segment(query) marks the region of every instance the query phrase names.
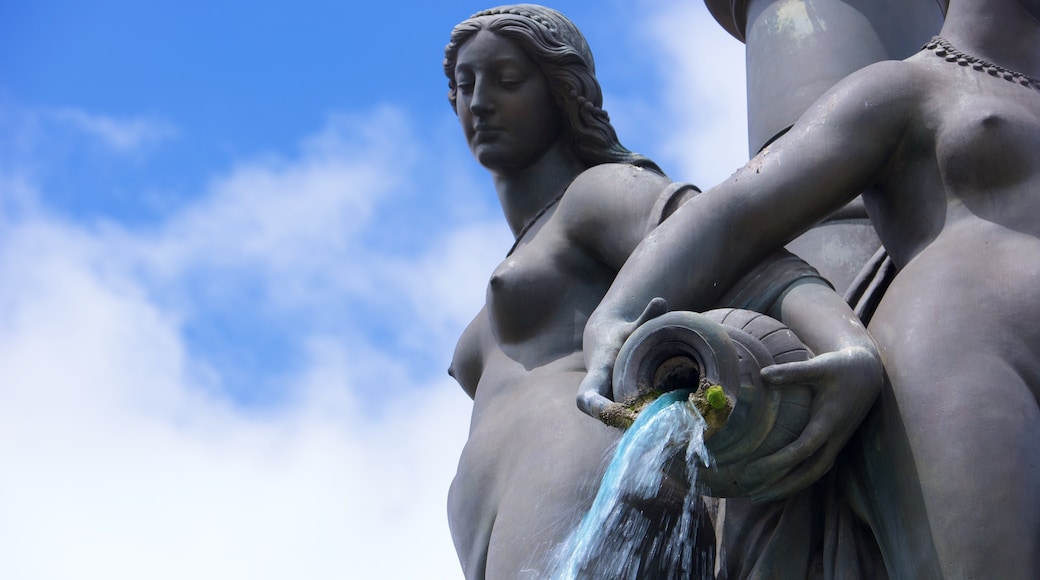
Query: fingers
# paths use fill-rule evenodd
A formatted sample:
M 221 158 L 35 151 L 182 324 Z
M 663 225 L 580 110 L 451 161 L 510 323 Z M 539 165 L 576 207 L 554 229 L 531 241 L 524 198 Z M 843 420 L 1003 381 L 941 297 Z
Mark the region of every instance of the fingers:
M 753 502 L 763 502 L 774 501 L 787 497 L 804 489 L 816 482 L 828 472 L 833 464 L 834 458 L 834 453 L 824 452 L 800 465 L 774 481 L 768 482 L 753 490 L 748 495 Z
M 596 418 L 600 418 L 606 407 L 612 402 L 607 396 L 611 389 L 610 379 L 611 373 L 609 368 L 589 371 L 579 385 L 577 397 L 577 404 L 580 410 Z
M 667 302 L 661 297 L 656 297 L 651 299 L 638 318 L 633 322 L 633 329 L 638 327 L 649 320 L 651 320 L 666 313 L 668 310 Z
M 814 438 L 803 435 L 793 443 L 772 454 L 749 463 L 744 470 L 747 475 L 752 478 L 761 478 L 775 473 L 788 471 L 807 459 L 822 446 L 823 441 L 818 441 Z
M 610 426 L 625 430 L 632 425 L 636 418 L 636 413 L 630 408 L 622 404 L 614 402 L 597 393 L 589 391 L 581 391 L 577 398 L 577 404 L 580 410 Z
M 745 473 L 752 479 L 767 478 L 763 484 L 749 493 L 753 501 L 770 501 L 781 498 L 801 490 L 815 482 L 828 471 L 844 442 L 836 446 L 827 437 L 828 430 L 819 421 L 810 424 L 799 438 L 795 442 L 772 454 L 754 461 L 746 466 Z
M 613 402 L 604 396 L 592 390 L 583 390 L 578 393 L 577 400 L 577 405 L 580 410 L 597 419 L 601 418 L 603 414 Z
M 609 368 L 605 368 L 588 372 L 580 384 L 577 396 L 577 405 L 580 410 L 597 419 L 601 419 L 613 402 L 607 395 L 611 392 L 611 384 L 610 380 L 611 372 Z
M 753 478 L 762 478 L 774 473 L 787 471 L 801 463 L 823 448 L 833 433 L 830 422 L 822 420 L 817 415 L 805 428 L 800 436 L 793 442 L 778 451 L 749 463 L 744 470 L 747 475 Z
M 804 361 L 792 362 L 767 366 L 761 370 L 761 377 L 765 382 L 775 386 L 782 386 L 786 384 L 815 384 L 821 382 L 827 375 L 828 367 L 826 354 Z
M 881 368 L 879 359 L 867 348 L 851 347 L 836 351 L 820 354 L 806 361 L 779 364 L 762 368 L 761 375 L 763 380 L 778 387 L 787 384 L 805 383 L 820 386 L 827 381 L 854 377 L 867 384 L 881 386 Z

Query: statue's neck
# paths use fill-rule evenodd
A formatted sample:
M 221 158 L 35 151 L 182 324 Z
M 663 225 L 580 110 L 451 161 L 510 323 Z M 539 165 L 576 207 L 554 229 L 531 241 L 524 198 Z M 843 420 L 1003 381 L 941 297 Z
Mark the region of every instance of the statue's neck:
M 585 168 L 562 142 L 557 142 L 533 166 L 517 171 L 492 173 L 495 186 L 506 220 L 514 236 L 518 236 L 525 226 L 546 206 L 550 204 L 562 194 L 567 187 Z
M 940 34 L 960 50 L 975 57 L 1036 78 L 1040 73 L 1040 21 L 1023 6 L 1022 0 L 952 0 Z

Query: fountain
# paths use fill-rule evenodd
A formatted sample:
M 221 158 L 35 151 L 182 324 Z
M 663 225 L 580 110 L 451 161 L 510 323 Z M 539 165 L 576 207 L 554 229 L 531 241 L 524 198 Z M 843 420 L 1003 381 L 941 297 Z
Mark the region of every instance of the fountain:
M 703 577 L 712 569 L 713 555 L 705 554 L 697 541 L 698 520 L 703 514 L 696 507 L 697 493 L 684 492 L 683 507 L 675 521 L 655 522 L 649 508 L 660 496 L 660 490 L 679 468 L 685 481 L 695 483 L 699 466 L 707 466 L 710 460 L 703 441 L 706 422 L 688 400 L 693 390 L 681 389 L 665 393 L 646 405 L 622 438 L 605 473 L 593 504 L 559 556 L 554 579 L 597 578 L 635 579 L 649 576 L 682 578 Z
M 747 462 L 778 450 L 795 439 L 809 420 L 811 393 L 808 386 L 773 388 L 763 384 L 758 370 L 771 364 L 809 359 L 813 355 L 785 325 L 765 315 L 740 309 L 721 309 L 704 313 L 670 312 L 643 325 L 629 338 L 619 354 L 614 383 L 616 400 L 624 401 L 635 417 L 619 443 L 605 473 L 593 505 L 559 555 L 553 579 L 570 580 L 580 577 L 612 578 L 669 577 L 710 577 L 713 558 L 697 547 L 698 497 L 703 494 L 719 497 L 741 496 L 760 482 L 742 475 Z M 654 522 L 648 508 L 661 497 L 661 490 L 670 486 L 682 489 L 683 507 L 676 521 Z
M 717 497 L 742 496 L 762 482 L 743 475 L 743 468 L 749 462 L 777 451 L 796 439 L 809 420 L 812 392 L 808 385 L 787 386 L 781 389 L 764 384 L 758 370 L 774 364 L 806 360 L 813 355 L 785 325 L 764 314 L 738 309 L 717 309 L 703 314 L 680 311 L 667 313 L 642 325 L 627 341 L 619 354 L 614 376 L 614 399 L 638 408 L 644 400 L 679 389 L 693 389 L 694 404 L 705 397 L 707 389 L 714 385 L 720 386 L 728 402 L 723 409 L 714 409 L 702 401 L 699 405 L 708 422 L 705 444 L 713 459 L 711 468 L 701 468 L 698 480 L 705 493 Z

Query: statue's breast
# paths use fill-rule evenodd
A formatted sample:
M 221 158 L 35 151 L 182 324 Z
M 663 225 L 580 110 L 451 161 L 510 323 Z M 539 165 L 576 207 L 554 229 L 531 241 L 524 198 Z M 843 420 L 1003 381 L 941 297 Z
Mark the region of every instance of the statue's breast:
M 580 349 L 583 330 L 588 316 L 602 298 L 614 274 L 568 240 L 556 223 L 550 220 L 540 229 L 533 229 L 511 255 L 496 267 L 489 281 L 486 297 L 490 326 L 498 342 L 511 357 L 527 364 L 546 357 L 569 354 Z
M 1036 154 L 1040 147 L 1040 98 L 1031 90 L 1010 85 L 1003 89 L 1022 92 L 1022 100 L 976 97 L 967 99 L 950 108 L 937 134 L 936 150 L 945 183 L 960 192 L 989 191 L 1010 187 L 1034 178 L 1040 168 L 1040 158 Z
M 500 263 L 491 276 L 488 284 L 486 298 L 493 330 L 501 343 L 515 343 L 538 333 L 539 329 L 554 322 L 566 297 L 568 278 L 560 266 L 558 253 L 552 244 L 540 243 L 544 240 L 532 240 L 531 244 L 523 246 Z

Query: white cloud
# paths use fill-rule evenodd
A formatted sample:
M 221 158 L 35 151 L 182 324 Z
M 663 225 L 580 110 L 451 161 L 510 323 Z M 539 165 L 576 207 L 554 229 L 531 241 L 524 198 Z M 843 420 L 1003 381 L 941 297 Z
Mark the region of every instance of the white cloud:
M 131 231 L 115 224 L 72 224 L 50 215 L 34 203 L 17 202 L 21 211 L 0 213 L 0 578 L 449 578 L 460 574 L 445 524 L 445 494 L 469 423 L 469 401 L 442 370 L 417 374 L 401 365 L 394 352 L 366 341 L 360 332 L 325 334 L 305 321 L 292 341 L 305 354 L 300 370 L 286 379 L 294 395 L 286 405 L 266 410 L 241 409 L 219 394 L 223 373 L 192 352 L 183 333 L 186 303 L 161 299 L 171 287 L 201 269 L 220 284 L 263 284 L 272 295 L 293 295 L 307 285 L 300 280 L 325 285 L 313 300 L 334 298 L 347 284 L 343 268 L 362 279 L 372 272 L 383 280 L 395 281 L 391 268 L 380 272 L 373 264 L 392 262 L 396 270 L 438 273 L 437 263 L 456 264 L 451 275 L 460 288 L 482 288 L 485 271 L 467 266 L 470 247 L 489 229 L 477 223 L 454 234 L 436 234 L 429 251 L 412 259 L 382 255 L 360 243 L 360 235 L 381 204 L 389 203 L 403 186 L 402 155 L 409 152 L 394 143 L 410 141 L 407 121 L 389 109 L 372 116 L 367 123 L 334 117 L 322 132 L 304 142 L 299 155 L 288 159 L 267 158 L 234 167 L 198 200 L 150 231 Z M 457 334 L 478 305 L 453 304 L 445 315 L 411 316 L 420 336 Z M 396 296 L 406 315 L 414 305 L 435 308 L 403 286 L 372 288 L 364 280 L 351 288 L 363 300 L 368 292 Z M 42 198 L 23 180 L 3 180 L 0 208 L 19 200 Z M 453 297 L 446 279 L 432 296 Z M 372 400 L 369 394 L 385 390 L 394 400 Z M 446 366 L 450 345 L 439 345 Z
M 243 162 L 212 181 L 202 199 L 173 215 L 161 229 L 152 233 L 152 243 L 141 246 L 152 266 L 174 277 L 194 268 L 262 269 L 269 275 L 332 275 L 332 267 L 358 251 L 357 238 L 363 227 L 369 226 L 375 208 L 403 189 L 404 177 L 412 171 L 413 138 L 402 114 L 388 107 L 362 117 L 332 116 L 322 131 L 302 141 L 299 154 L 291 158 L 269 155 Z
M 81 132 L 98 141 L 115 152 L 124 153 L 136 151 L 143 147 L 151 146 L 176 135 L 176 129 L 168 123 L 155 119 L 140 117 L 123 119 L 84 111 L 73 107 L 58 107 L 41 111 L 42 116 L 46 119 L 69 127 Z
M 712 17 L 702 2 L 684 2 L 662 3 L 658 9 L 651 12 L 642 33 L 646 35 L 651 49 L 659 52 L 660 57 L 657 61 L 662 72 L 664 85 L 658 89 L 666 107 L 661 117 L 667 121 L 662 149 L 670 167 L 675 163 L 680 169 L 669 171 L 673 178 L 690 181 L 705 189 L 719 183 L 747 161 L 746 83 L 743 45 L 724 31 Z

